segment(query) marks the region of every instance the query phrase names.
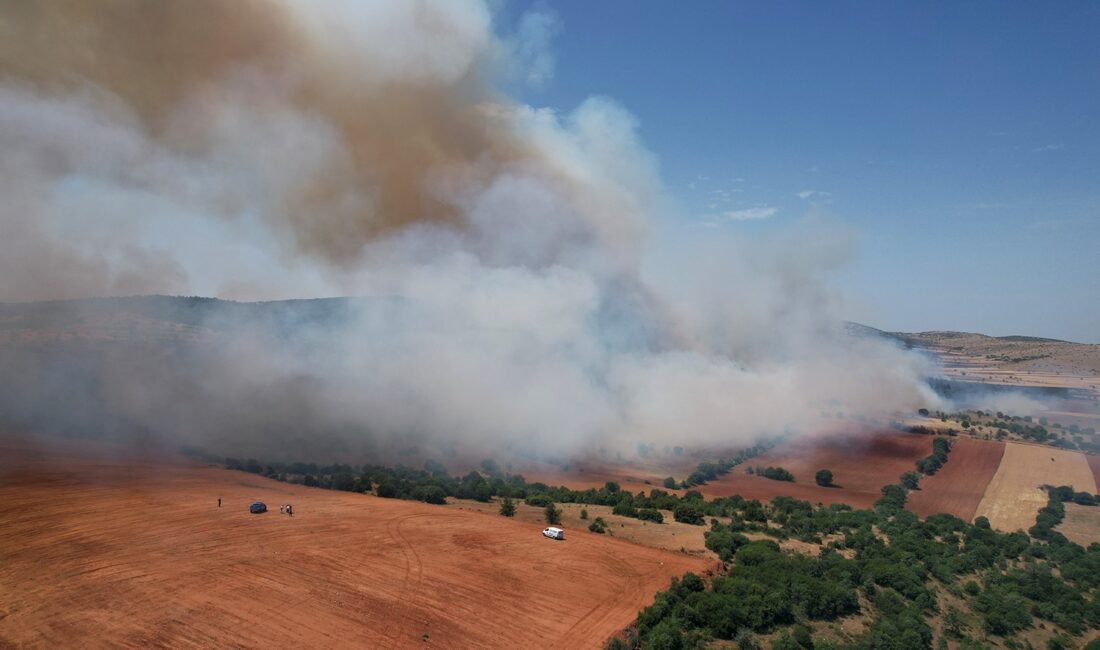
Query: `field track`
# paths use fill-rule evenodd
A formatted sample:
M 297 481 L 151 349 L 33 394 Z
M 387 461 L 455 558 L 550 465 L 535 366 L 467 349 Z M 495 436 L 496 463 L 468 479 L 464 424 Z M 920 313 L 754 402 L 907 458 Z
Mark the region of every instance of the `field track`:
M 1034 524 L 1038 510 L 1047 503 L 1047 495 L 1040 489 L 1041 485 L 1070 485 L 1077 491 L 1096 492 L 1096 483 L 1086 456 L 1078 452 L 1028 444 L 1010 442 L 1005 445 L 1004 455 L 995 475 L 989 484 L 975 514 L 987 517 L 994 528 L 1004 531 L 1026 530 Z
M 1001 463 L 1005 447 L 1004 443 L 976 440 L 965 437 L 955 439 L 946 464 L 936 474 L 922 478 L 920 490 L 910 493 L 907 508 L 923 518 L 933 514 L 945 513 L 954 515 L 968 521 L 972 520 L 989 484 Z
M 558 647 L 596 647 L 631 620 L 673 576 L 706 568 L 707 561 L 571 529 L 565 543 L 543 539 L 540 525 L 470 511 L 294 486 L 220 468 L 102 456 L 96 459 L 9 447 L 0 448 L 0 646 L 225 647 L 476 647 L 499 648 L 534 647 L 551 638 Z M 249 515 L 246 505 L 255 498 L 263 498 L 272 510 L 263 515 Z M 294 503 L 294 518 L 279 514 L 278 505 Z

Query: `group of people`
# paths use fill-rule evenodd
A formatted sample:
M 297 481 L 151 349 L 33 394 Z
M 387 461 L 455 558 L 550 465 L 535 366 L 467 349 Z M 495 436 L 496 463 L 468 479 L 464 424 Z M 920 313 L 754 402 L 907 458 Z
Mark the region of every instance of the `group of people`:
M 293 516 L 293 509 L 291 504 L 285 504 L 280 506 L 280 514 L 284 513 L 289 516 Z M 222 503 L 222 499 L 219 497 L 217 500 L 217 507 L 221 509 Z

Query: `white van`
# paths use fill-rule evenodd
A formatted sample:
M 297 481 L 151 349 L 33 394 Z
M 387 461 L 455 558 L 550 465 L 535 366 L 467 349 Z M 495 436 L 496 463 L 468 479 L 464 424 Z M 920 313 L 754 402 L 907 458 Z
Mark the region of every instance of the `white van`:
M 543 535 L 549 538 L 559 540 L 564 540 L 565 538 L 564 532 L 561 528 L 553 527 L 548 527 L 543 530 Z

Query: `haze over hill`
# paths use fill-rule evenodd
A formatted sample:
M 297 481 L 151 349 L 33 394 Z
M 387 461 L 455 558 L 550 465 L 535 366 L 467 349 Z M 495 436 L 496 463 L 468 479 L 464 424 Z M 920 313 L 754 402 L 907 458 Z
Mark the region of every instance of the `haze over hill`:
M 888 343 L 835 335 L 827 348 L 777 367 L 771 360 L 718 373 L 681 352 L 645 353 L 621 342 L 588 359 L 605 367 L 571 368 L 555 357 L 556 351 L 598 342 L 564 338 L 541 343 L 521 328 L 489 328 L 466 334 L 453 324 L 474 315 L 451 299 L 427 313 L 425 303 L 406 297 L 326 299 L 257 303 L 153 296 L 0 305 L 0 410 L 9 428 L 146 436 L 171 444 L 213 445 L 225 453 L 331 454 L 369 451 L 396 441 L 479 451 L 570 456 L 595 452 L 600 447 L 632 451 L 638 444 L 740 444 L 789 431 L 824 432 L 834 425 L 820 414 L 822 406 L 885 414 L 908 389 L 921 405 L 937 400 L 922 379 L 927 362 Z M 878 366 L 892 356 L 909 364 L 892 383 L 867 388 Z M 849 356 L 860 361 L 847 370 L 848 379 L 826 383 L 816 377 Z

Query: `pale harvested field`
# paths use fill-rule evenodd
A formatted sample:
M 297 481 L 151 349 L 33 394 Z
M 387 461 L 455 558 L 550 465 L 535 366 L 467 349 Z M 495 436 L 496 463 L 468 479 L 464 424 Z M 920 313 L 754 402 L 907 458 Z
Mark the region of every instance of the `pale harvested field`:
M 165 460 L 43 452 L 0 445 L 0 647 L 128 647 L 533 648 L 551 639 L 562 648 L 596 648 L 633 618 L 673 576 L 706 570 L 709 560 L 642 546 L 570 527 L 567 541 L 555 542 L 541 536 L 542 523 L 458 509 L 284 484 L 244 473 Z M 263 498 L 274 511 L 250 515 L 246 506 L 254 498 Z M 278 503 L 293 502 L 296 516 L 279 515 Z
M 1038 510 L 1046 504 L 1047 496 L 1039 487 L 1044 484 L 1057 485 L 1070 485 L 1077 491 L 1096 492 L 1096 484 L 1086 456 L 1078 452 L 1010 442 L 1005 444 L 1005 451 L 996 473 L 986 489 L 974 516 L 986 516 L 994 528 L 1004 531 L 1026 530 L 1034 524 Z
M 1083 506 L 1071 503 L 1065 503 L 1065 517 L 1062 524 L 1055 529 L 1072 541 L 1083 546 L 1087 546 L 1092 543 L 1100 543 L 1100 506 Z

